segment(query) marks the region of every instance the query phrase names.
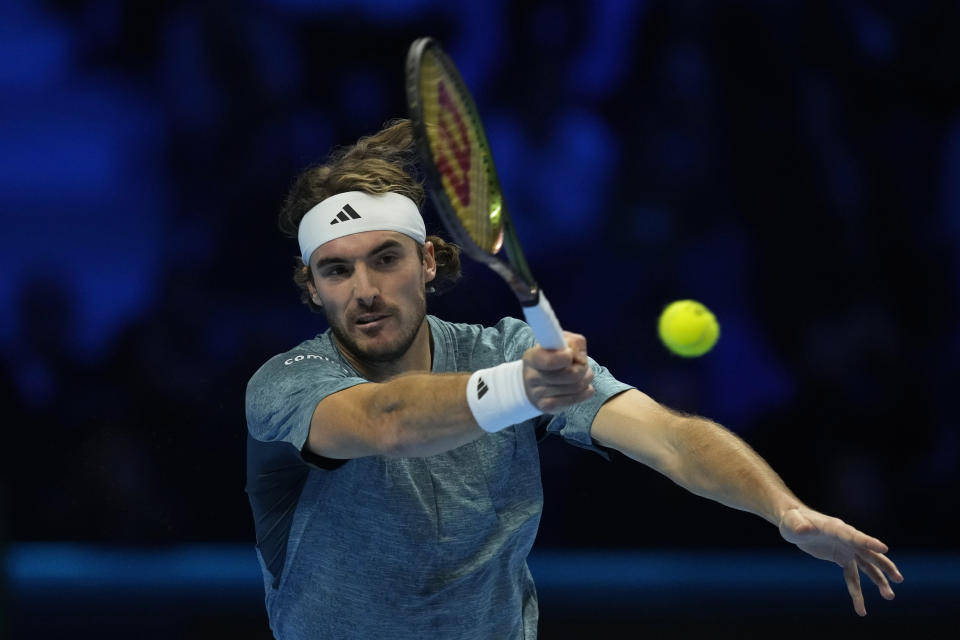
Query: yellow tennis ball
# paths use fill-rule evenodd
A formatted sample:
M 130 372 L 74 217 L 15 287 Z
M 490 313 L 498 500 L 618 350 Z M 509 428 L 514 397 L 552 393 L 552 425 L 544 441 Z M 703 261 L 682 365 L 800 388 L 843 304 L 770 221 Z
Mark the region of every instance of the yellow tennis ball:
M 716 343 L 720 335 L 719 325 L 712 312 L 699 302 L 692 300 L 678 300 L 666 306 L 659 318 L 658 329 L 660 338 L 666 347 L 675 354 L 685 357 L 696 357 L 707 353 Z

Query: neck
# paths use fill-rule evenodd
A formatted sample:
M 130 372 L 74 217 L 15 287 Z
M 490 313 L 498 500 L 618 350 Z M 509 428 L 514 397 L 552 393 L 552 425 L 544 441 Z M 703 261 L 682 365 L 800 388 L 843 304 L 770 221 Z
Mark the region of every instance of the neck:
M 341 354 L 363 377 L 372 382 L 382 382 L 404 373 L 421 372 L 430 372 L 432 368 L 432 339 L 429 324 L 425 316 L 409 348 L 400 358 L 386 362 L 371 362 L 360 359 L 343 347 L 334 335 L 334 339 Z

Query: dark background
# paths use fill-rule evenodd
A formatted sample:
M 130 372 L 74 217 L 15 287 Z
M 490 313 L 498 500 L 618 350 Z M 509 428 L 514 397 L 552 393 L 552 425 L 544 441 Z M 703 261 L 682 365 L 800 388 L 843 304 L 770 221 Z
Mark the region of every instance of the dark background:
M 526 254 L 565 328 L 586 334 L 591 354 L 617 376 L 671 407 L 708 416 L 740 434 L 766 458 L 802 499 L 881 538 L 897 551 L 955 552 L 960 431 L 952 404 L 958 377 L 960 258 L 960 8 L 957 2 L 431 2 L 273 0 L 257 2 L 46 2 L 2 4 L 0 48 L 0 304 L 0 390 L 4 414 L 0 521 L 9 542 L 61 541 L 154 548 L 197 542 L 253 544 L 253 524 L 244 492 L 245 382 L 262 362 L 326 327 L 303 306 L 289 277 L 297 247 L 275 230 L 278 207 L 295 173 L 404 112 L 403 64 L 409 42 L 422 34 L 439 37 L 474 91 Z M 537 548 L 782 549 L 778 534 L 762 520 L 703 501 L 620 455 L 610 463 L 555 440 L 542 446 L 546 504 Z M 714 351 L 698 360 L 672 357 L 657 340 L 656 318 L 665 304 L 680 298 L 696 298 L 716 312 L 723 333 Z M 508 288 L 484 267 L 466 261 L 462 283 L 430 304 L 432 312 L 448 320 L 488 323 L 520 311 Z M 428 232 L 441 231 L 428 209 Z

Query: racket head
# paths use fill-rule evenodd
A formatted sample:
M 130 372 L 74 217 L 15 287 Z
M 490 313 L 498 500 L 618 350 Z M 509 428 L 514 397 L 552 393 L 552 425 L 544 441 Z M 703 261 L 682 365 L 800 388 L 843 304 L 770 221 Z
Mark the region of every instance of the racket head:
M 420 38 L 410 46 L 406 63 L 406 86 L 408 106 L 430 194 L 438 213 L 454 239 L 469 256 L 488 265 L 508 283 L 524 307 L 524 314 L 539 343 L 550 349 L 563 349 L 566 344 L 560 324 L 532 276 L 506 208 L 489 144 L 473 99 L 455 65 L 433 38 Z M 505 248 L 507 263 L 495 257 L 501 247 Z
M 490 257 L 498 253 L 503 245 L 505 230 L 512 231 L 488 141 L 473 99 L 452 60 L 445 54 L 437 41 L 430 37 L 417 39 L 409 49 L 406 66 L 406 88 L 409 111 L 430 193 L 438 212 L 457 243 L 473 258 L 490 264 Z

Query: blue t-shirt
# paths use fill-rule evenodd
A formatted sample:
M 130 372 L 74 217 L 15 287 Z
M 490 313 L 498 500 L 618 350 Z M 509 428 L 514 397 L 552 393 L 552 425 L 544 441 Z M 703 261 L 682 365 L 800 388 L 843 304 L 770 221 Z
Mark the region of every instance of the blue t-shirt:
M 503 639 L 536 638 L 537 594 L 525 561 L 536 536 L 542 505 L 537 434 L 557 433 L 572 444 L 604 453 L 591 442 L 590 427 L 596 412 L 607 399 L 629 388 L 593 361 L 595 396 L 558 414 L 529 420 L 441 454 L 415 458 L 366 457 L 334 462 L 304 450 L 314 407 L 329 394 L 367 382 L 341 357 L 329 331 L 267 361 L 249 380 L 246 399 L 248 437 L 246 490 L 252 507 L 271 629 L 278 638 Z M 527 324 L 507 317 L 493 327 L 449 323 L 428 315 L 433 345 L 432 372 L 467 372 L 518 359 L 536 342 Z

